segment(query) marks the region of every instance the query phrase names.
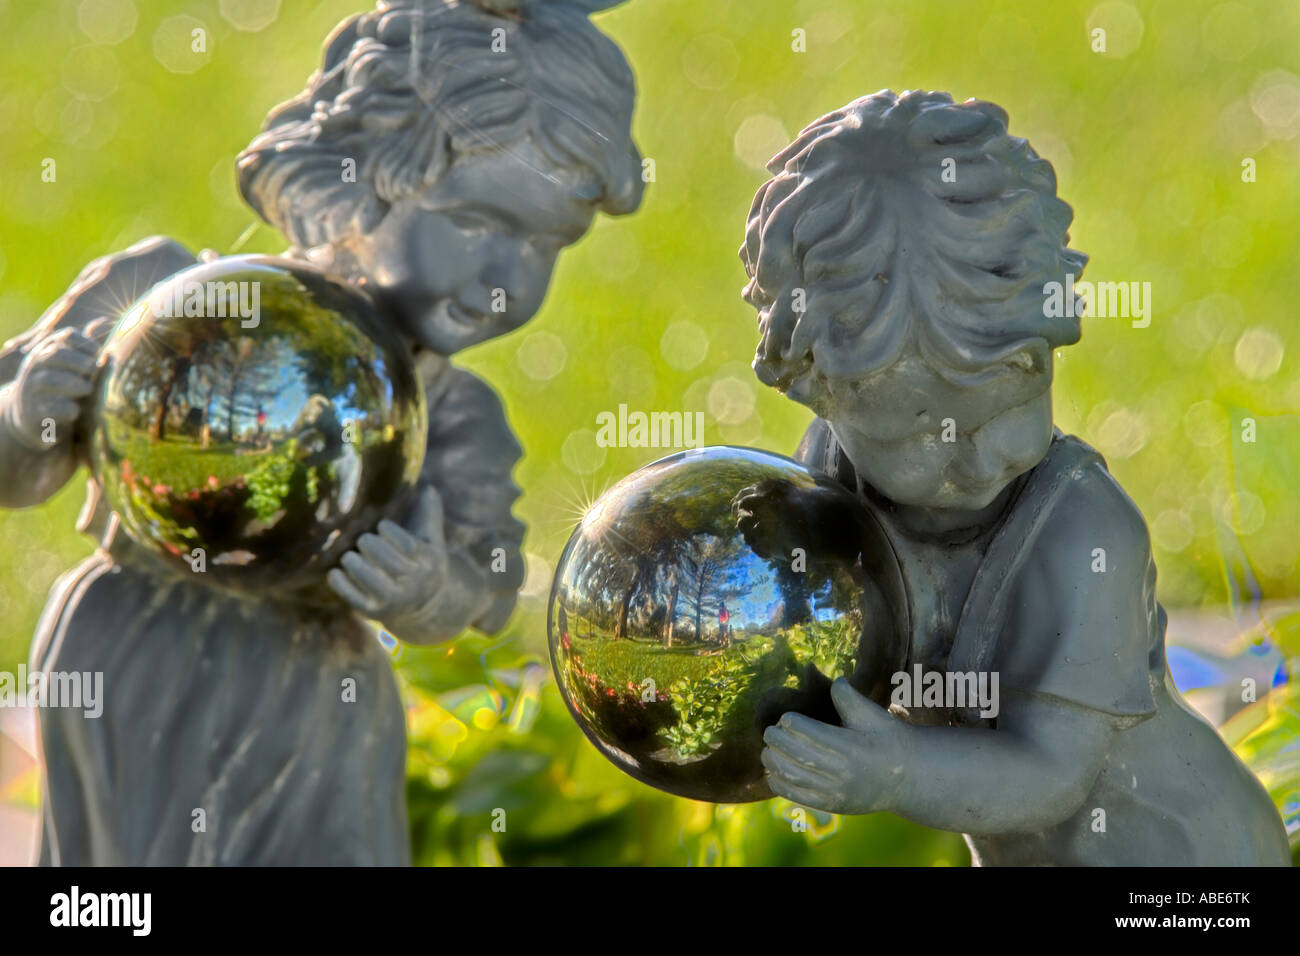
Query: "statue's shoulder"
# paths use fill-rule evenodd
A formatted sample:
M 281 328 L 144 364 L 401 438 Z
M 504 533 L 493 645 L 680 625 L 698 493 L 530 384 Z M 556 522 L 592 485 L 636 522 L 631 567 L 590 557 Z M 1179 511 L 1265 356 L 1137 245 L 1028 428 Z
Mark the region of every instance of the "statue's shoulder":
M 1102 454 L 1082 439 L 1058 431 L 1043 461 L 1033 470 L 1017 503 L 1017 509 L 1042 509 L 1042 532 L 1033 537 L 1033 549 L 1040 555 L 1070 549 L 1075 542 L 1106 541 L 1120 553 L 1149 555 L 1150 539 L 1144 519 L 1136 504 L 1110 472 Z
M 179 243 L 165 236 L 154 236 L 137 243 L 125 250 L 100 257 L 85 266 L 69 288 L 46 312 L 38 325 L 59 328 L 70 326 L 82 327 L 97 318 L 106 317 L 116 318 L 132 303 L 159 282 L 197 263 L 197 257 Z
M 196 263 L 196 257 L 175 240 L 161 236 L 154 236 L 137 243 L 125 250 L 97 258 L 85 266 L 68 288 L 41 316 L 32 328 L 7 342 L 0 349 L 0 382 L 11 381 L 24 354 L 46 337 L 66 327 L 84 330 L 99 319 L 116 320 L 132 303 L 160 281 Z
M 1156 602 L 1154 568 L 1148 531 L 1136 505 L 1110 474 L 1103 457 L 1080 438 L 1058 434 L 1044 460 L 1031 472 L 999 537 L 1003 539 L 988 574 L 1005 580 L 1005 595 L 989 604 L 1000 608 L 1008 623 L 994 639 L 986 656 L 988 665 L 1001 672 L 1003 687 L 1048 694 L 1120 718 L 1125 726 L 1155 712 L 1149 677 L 1163 636 L 1163 615 Z

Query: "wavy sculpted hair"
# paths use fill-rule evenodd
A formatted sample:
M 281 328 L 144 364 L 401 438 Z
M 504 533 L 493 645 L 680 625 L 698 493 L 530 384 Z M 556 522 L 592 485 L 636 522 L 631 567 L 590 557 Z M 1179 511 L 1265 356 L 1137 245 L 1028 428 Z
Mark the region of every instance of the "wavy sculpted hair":
M 238 158 L 238 187 L 251 208 L 300 247 L 311 247 L 372 231 L 394 202 L 416 196 L 439 180 L 453 163 L 476 153 L 495 152 L 529 139 L 562 171 L 576 170 L 584 181 L 580 192 L 612 215 L 632 212 L 642 195 L 641 158 L 629 133 L 636 89 L 631 71 L 619 47 L 587 20 L 588 13 L 619 3 L 615 0 L 382 0 L 376 10 L 354 16 L 340 25 L 326 42 L 323 67 L 310 78 L 306 91 L 270 112 L 260 135 Z M 344 160 L 356 161 L 356 182 L 343 182 Z M 504 38 L 504 50 L 493 51 L 493 37 Z
M 1007 134 L 1007 114 L 993 103 L 971 100 L 958 104 L 945 92 L 880 92 L 860 99 L 816 121 L 767 165 L 773 177 L 756 193 L 740 255 L 750 278 L 743 297 L 758 309 L 761 339 L 753 366 L 760 380 L 805 403 L 824 395 L 827 380 L 859 379 L 885 367 L 909 346 L 937 368 L 976 372 L 1040 337 L 1053 348 L 1079 340 L 1079 319 L 1044 317 L 1044 283 L 1080 275 L 1088 257 L 1067 247 L 1072 208 L 1056 197 L 1055 171 L 1025 141 Z

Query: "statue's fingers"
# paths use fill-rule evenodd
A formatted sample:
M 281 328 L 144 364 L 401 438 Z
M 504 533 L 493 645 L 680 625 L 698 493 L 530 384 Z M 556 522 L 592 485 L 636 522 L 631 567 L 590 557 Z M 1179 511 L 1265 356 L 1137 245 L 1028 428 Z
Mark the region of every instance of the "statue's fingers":
M 769 788 L 776 794 L 804 807 L 829 810 L 826 804 L 826 796 L 788 780 L 778 774 L 769 774 L 767 780 Z
M 65 344 L 78 349 L 97 349 L 98 345 L 92 332 L 92 328 L 97 330 L 101 328 L 97 323 L 103 322 L 102 317 L 83 327 L 70 327 Z
M 99 317 L 87 324 L 84 329 L 84 335 L 88 344 L 97 351 L 111 334 L 117 323 L 115 319 L 108 317 Z
M 764 740 L 768 748 L 773 749 L 792 762 L 814 769 L 833 772 L 843 766 L 843 755 L 838 751 L 827 749 L 808 739 L 794 734 L 779 727 L 769 727 L 764 734 Z
M 42 418 L 48 418 L 57 423 L 66 423 L 76 421 L 80 416 L 80 407 L 75 401 L 61 397 L 54 397 L 43 403 Z
M 795 785 L 811 788 L 822 788 L 834 783 L 836 778 L 830 770 L 806 765 L 793 760 L 781 751 L 769 746 L 764 748 L 760 756 L 761 761 L 768 771 Z
M 47 351 L 67 346 L 69 344 L 81 335 L 80 330 L 73 326 L 66 326 L 57 329 L 43 338 L 39 348 Z
M 379 602 L 359 589 L 353 582 L 342 570 L 336 568 L 330 570 L 327 575 L 327 581 L 332 590 L 353 607 L 369 615 L 378 615 L 380 608 Z
M 390 575 L 398 578 L 411 572 L 412 560 L 401 553 L 393 545 L 376 534 L 364 534 L 358 540 L 355 548 L 372 563 Z
M 409 559 L 415 559 L 422 549 L 422 544 L 417 538 L 399 524 L 389 519 L 385 519 L 380 522 L 377 530 L 380 536 L 399 552 Z
M 843 722 L 843 726 L 856 730 L 866 730 L 876 726 L 882 718 L 888 716 L 883 709 L 859 692 L 845 678 L 841 677 L 833 682 L 831 690 L 832 700 Z
M 441 546 L 445 543 L 444 530 L 444 514 L 441 497 L 436 489 L 431 485 L 426 484 L 421 487 L 419 496 L 409 525 L 412 532 L 424 540 Z
M 44 368 L 33 375 L 33 383 L 44 395 L 75 398 L 83 398 L 93 390 L 93 383 L 84 376 L 53 368 Z
M 795 712 L 789 712 L 782 716 L 775 729 L 779 729 L 804 741 L 809 745 L 833 754 L 841 754 L 846 752 L 846 745 L 852 732 L 840 727 L 832 726 Z
M 84 350 L 71 348 L 63 348 L 50 353 L 42 362 L 41 369 L 60 369 L 76 373 L 84 378 L 88 378 L 94 371 L 96 364 L 96 353 Z
M 397 585 L 386 573 L 355 551 L 351 551 L 344 554 L 340 562 L 350 578 L 368 592 L 380 599 L 391 598 L 398 593 Z

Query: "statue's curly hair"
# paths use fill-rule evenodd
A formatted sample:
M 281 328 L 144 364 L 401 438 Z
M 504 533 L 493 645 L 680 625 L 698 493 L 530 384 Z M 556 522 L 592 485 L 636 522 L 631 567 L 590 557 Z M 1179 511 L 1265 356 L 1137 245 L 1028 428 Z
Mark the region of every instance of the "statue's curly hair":
M 1054 347 L 1079 340 L 1079 319 L 1044 317 L 1044 283 L 1080 275 L 1088 257 L 1067 247 L 1072 209 L 1056 196 L 1055 172 L 1025 141 L 1007 134 L 1007 114 L 993 103 L 971 100 L 958 104 L 946 92 L 880 92 L 860 99 L 816 121 L 767 165 L 773 177 L 756 193 L 740 255 L 750 278 L 743 297 L 758 309 L 761 339 L 753 366 L 760 380 L 807 404 L 825 394 L 827 380 L 858 379 L 886 366 L 909 345 L 938 367 L 972 372 L 1002 359 L 1038 337 Z
M 462 156 L 504 150 L 529 140 L 560 170 L 575 170 L 584 181 L 579 191 L 612 215 L 634 211 L 642 196 L 641 158 L 629 134 L 636 89 L 632 73 L 618 46 L 588 21 L 588 13 L 617 4 L 615 0 L 382 0 L 376 10 L 354 16 L 340 25 L 326 42 L 323 66 L 309 79 L 306 91 L 270 112 L 261 133 L 238 158 L 238 186 L 248 204 L 302 248 L 369 233 L 396 201 L 415 196 L 438 181 Z M 356 182 L 345 182 L 341 171 L 346 158 L 356 161 Z M 493 51 L 494 29 L 504 30 L 504 50 Z

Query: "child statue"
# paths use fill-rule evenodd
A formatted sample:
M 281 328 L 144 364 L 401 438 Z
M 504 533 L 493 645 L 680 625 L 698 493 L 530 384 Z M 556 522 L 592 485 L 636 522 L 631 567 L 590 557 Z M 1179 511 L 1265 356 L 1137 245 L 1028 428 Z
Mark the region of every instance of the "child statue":
M 894 812 L 921 824 L 965 834 L 976 865 L 1285 865 L 1290 861 L 1284 827 L 1264 789 L 1209 725 L 1185 705 L 1167 672 L 1164 649 L 1165 613 L 1157 602 L 1150 540 L 1142 516 L 1092 447 L 1053 428 L 1051 397 L 1053 350 L 1080 339 L 1078 311 L 1045 307 L 1048 294 L 1079 275 L 1087 257 L 1067 247 L 1072 209 L 1057 197 L 1054 171 L 1023 139 L 1010 137 L 1002 108 L 941 93 L 882 91 L 815 121 L 768 166 L 773 176 L 756 194 L 741 255 L 750 279 L 744 297 L 758 310 L 761 342 L 753 365 L 760 379 L 817 413 L 797 456 L 855 491 L 889 533 L 908 581 L 911 633 L 907 672 L 998 676 L 1001 701 L 985 712 L 957 701 L 894 701 L 888 711 L 839 680 L 832 691 L 842 727 L 789 713 L 766 732 L 763 758 L 773 791 L 811 807 L 842 813 Z
M 253 209 L 292 240 L 286 257 L 307 260 L 367 290 L 412 348 L 427 392 L 429 428 L 419 494 L 410 516 L 385 519 L 327 574 L 337 606 L 312 606 L 294 594 L 252 597 L 209 587 L 202 575 L 162 570 L 122 532 L 92 478 L 79 528 L 97 538 L 98 552 L 56 582 L 31 647 L 34 669 L 103 673 L 105 702 L 100 720 L 67 708 L 40 712 L 45 769 L 44 864 L 402 864 L 410 861 L 405 799 L 405 719 L 391 665 L 367 618 L 408 643 L 444 642 L 469 626 L 491 633 L 507 622 L 522 578 L 522 524 L 510 513 L 518 493 L 510 474 L 521 452 L 492 388 L 447 361 L 458 350 L 517 328 L 538 311 L 560 250 L 586 233 L 598 208 L 616 216 L 636 209 L 642 191 L 641 160 L 630 135 L 635 82 L 620 49 L 588 21 L 588 14 L 617 0 L 383 0 L 375 11 L 349 18 L 326 43 L 323 65 L 301 95 L 272 111 L 263 132 L 239 158 L 239 188 Z M 84 460 L 76 439 L 99 347 L 116 317 L 153 285 L 196 261 L 180 244 L 158 237 L 92 263 L 30 331 L 4 346 L 0 368 L 0 505 L 34 506 L 58 491 Z M 58 441 L 41 440 L 51 422 Z M 490 565 L 504 550 L 505 570 Z

